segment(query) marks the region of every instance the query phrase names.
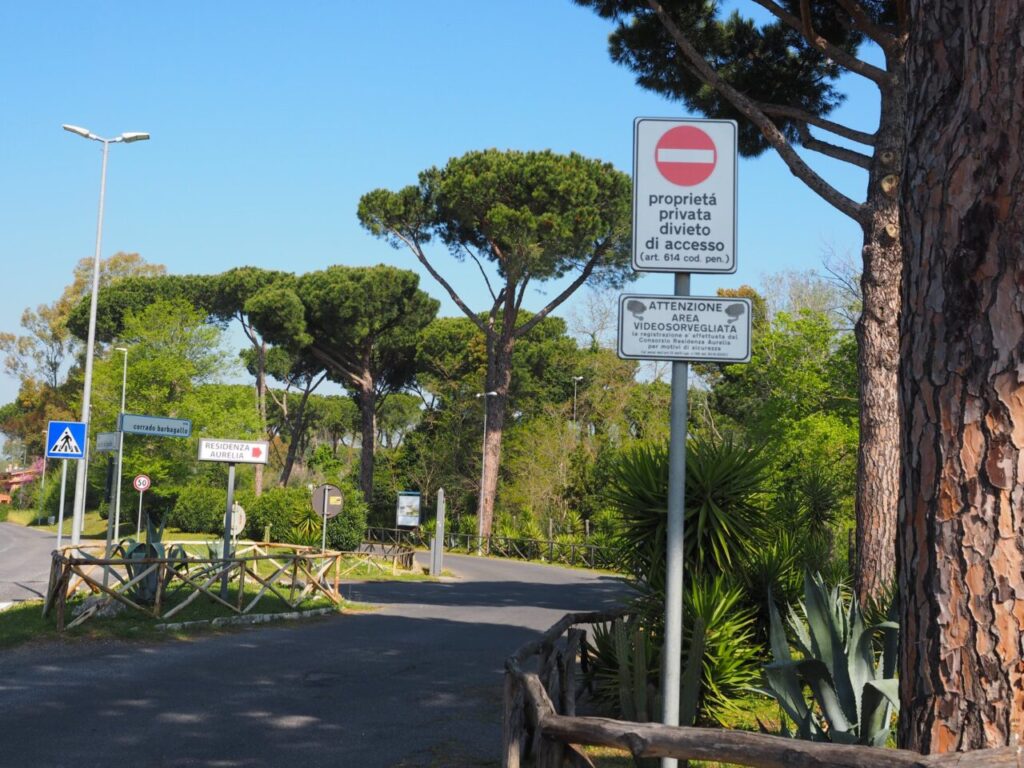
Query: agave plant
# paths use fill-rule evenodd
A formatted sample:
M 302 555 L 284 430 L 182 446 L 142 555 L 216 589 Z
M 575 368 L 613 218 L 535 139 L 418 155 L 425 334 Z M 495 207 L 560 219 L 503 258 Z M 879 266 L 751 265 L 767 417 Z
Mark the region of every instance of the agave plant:
M 889 736 L 892 716 L 898 709 L 898 682 L 895 676 L 898 624 L 890 620 L 866 627 L 856 599 L 851 599 L 848 608 L 837 587 L 829 589 L 818 574 L 805 577 L 805 598 L 798 611 L 790 609 L 788 619 L 798 653 L 797 659 L 792 656 L 783 623 L 774 605 L 770 603 L 770 644 L 774 661 L 764 667 L 765 693 L 777 700 L 781 708 L 795 725 L 795 733 L 783 726 L 782 734 L 808 740 L 884 747 Z M 809 686 L 815 706 L 810 705 L 804 695 L 804 685 Z M 875 635 L 880 635 L 882 651 L 877 659 L 875 650 Z

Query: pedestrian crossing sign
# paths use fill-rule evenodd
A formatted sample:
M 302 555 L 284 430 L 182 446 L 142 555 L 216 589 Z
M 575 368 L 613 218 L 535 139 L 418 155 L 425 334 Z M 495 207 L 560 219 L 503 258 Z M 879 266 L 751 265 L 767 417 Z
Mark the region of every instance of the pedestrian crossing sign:
M 47 448 L 46 453 L 46 458 L 83 459 L 86 445 L 86 424 L 82 422 L 50 421 L 48 427 L 46 444 Z

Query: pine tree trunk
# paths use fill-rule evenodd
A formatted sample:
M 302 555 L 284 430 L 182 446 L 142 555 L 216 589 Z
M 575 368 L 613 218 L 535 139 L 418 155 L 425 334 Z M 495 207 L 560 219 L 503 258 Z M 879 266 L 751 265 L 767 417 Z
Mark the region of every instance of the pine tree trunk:
M 904 62 L 891 55 L 888 68 L 894 80 L 880 102 L 882 107 L 866 202 L 869 217 L 863 228 L 862 310 L 857 326 L 860 403 L 856 506 L 856 532 L 857 554 L 854 569 L 855 592 L 862 606 L 881 600 L 895 584 L 895 547 L 900 465 L 898 392 L 899 314 L 903 250 L 900 242 L 897 174 L 904 157 L 904 131 L 906 90 L 902 72 Z
M 514 338 L 502 338 L 496 345 L 497 349 L 494 364 L 490 369 L 494 372 L 488 378 L 486 391 L 495 391 L 498 395 L 485 398 L 487 413 L 487 427 L 484 439 L 484 449 L 485 465 L 483 469 L 481 486 L 482 502 L 481 506 L 482 518 L 481 532 L 484 537 L 490 536 L 492 528 L 496 491 L 499 474 L 502 437 L 507 408 L 509 387 L 511 382 L 512 356 Z
M 1024 59 L 1021 55 L 1024 4 L 1019 0 L 916 0 L 912 4 L 908 75 L 908 153 L 903 191 L 903 240 L 907 261 L 901 329 L 900 385 L 903 457 L 898 554 L 902 610 L 900 743 L 926 754 L 1007 745 L 1024 730 L 1024 549 L 1024 204 Z
M 261 342 L 257 347 L 256 395 L 258 415 L 260 422 L 260 435 L 267 435 L 267 417 L 266 394 L 267 387 L 266 372 L 266 342 Z M 254 492 L 257 497 L 262 495 L 264 475 L 264 464 L 254 464 Z
M 367 374 L 360 384 L 359 400 L 361 431 L 360 479 L 360 486 L 366 503 L 372 502 L 376 430 L 375 386 L 371 377 Z

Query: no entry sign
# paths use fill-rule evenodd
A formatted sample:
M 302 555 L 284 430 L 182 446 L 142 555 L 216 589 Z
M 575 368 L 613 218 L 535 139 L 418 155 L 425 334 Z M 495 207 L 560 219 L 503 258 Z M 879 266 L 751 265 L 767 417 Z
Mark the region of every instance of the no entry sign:
M 695 186 L 707 180 L 715 170 L 717 159 L 717 148 L 710 136 L 700 128 L 692 125 L 683 125 L 667 130 L 658 141 L 655 150 L 655 162 L 659 172 L 670 183 L 681 186 Z
M 724 120 L 678 120 L 655 118 L 638 118 L 634 124 L 633 266 L 635 270 L 689 273 L 731 273 L 736 271 L 736 123 Z

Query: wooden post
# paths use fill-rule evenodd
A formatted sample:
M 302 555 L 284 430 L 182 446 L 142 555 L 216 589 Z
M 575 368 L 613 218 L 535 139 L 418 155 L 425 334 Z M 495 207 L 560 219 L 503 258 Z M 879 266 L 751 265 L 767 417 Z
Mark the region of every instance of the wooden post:
M 155 619 L 160 617 L 165 578 L 165 571 L 167 566 L 166 561 L 161 561 L 157 570 L 157 585 L 153 615 Z
M 240 614 L 244 600 L 244 589 L 246 570 L 246 562 L 244 558 L 239 558 L 239 582 L 237 604 L 238 610 Z
M 333 589 L 336 599 L 340 599 L 339 586 L 341 555 L 335 552 L 334 559 L 334 570 Z
M 523 693 L 515 678 L 510 672 L 506 672 L 504 680 L 503 713 L 503 735 L 502 768 L 520 768 L 521 762 L 521 753 L 525 728 Z

